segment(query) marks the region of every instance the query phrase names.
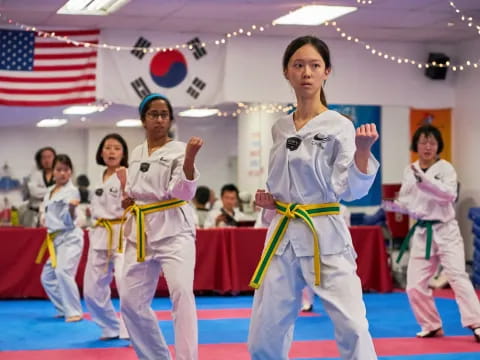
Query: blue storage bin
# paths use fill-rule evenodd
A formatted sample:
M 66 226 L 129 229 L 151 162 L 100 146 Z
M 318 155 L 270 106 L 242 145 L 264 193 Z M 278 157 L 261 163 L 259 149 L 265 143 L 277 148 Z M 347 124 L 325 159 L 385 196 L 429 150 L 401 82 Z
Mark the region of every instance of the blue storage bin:
M 469 210 L 468 217 L 475 223 L 480 225 L 480 208 L 476 207 L 478 208 L 470 208 Z

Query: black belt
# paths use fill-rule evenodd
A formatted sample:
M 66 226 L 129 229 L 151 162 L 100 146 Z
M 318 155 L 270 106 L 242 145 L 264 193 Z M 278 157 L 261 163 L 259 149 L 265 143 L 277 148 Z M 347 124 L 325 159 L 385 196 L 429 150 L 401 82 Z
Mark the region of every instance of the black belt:
M 28 209 L 36 212 L 39 212 L 39 208 L 37 207 L 35 207 L 29 206 Z

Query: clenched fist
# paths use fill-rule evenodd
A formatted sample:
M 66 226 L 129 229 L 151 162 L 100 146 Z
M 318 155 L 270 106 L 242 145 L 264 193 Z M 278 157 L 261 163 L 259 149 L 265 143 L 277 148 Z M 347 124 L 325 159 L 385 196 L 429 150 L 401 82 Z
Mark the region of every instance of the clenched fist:
M 274 210 L 276 207 L 275 202 L 273 196 L 269 193 L 262 189 L 258 189 L 255 195 L 255 204 L 260 207 L 262 208 Z
M 185 158 L 188 159 L 195 159 L 196 156 L 203 144 L 203 140 L 199 137 L 191 137 L 187 144 L 185 152 Z
M 375 124 L 372 123 L 368 124 L 364 124 L 357 128 L 356 132 L 355 141 L 357 150 L 361 152 L 370 152 L 371 147 L 378 138 L 379 136 Z

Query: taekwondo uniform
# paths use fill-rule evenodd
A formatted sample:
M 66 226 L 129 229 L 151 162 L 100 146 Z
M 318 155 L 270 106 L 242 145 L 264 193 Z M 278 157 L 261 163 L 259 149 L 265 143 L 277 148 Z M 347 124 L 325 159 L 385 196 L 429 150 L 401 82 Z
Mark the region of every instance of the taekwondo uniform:
M 79 200 L 79 191 L 70 181 L 49 198 L 54 186 L 50 187 L 45 195 L 42 207 L 48 235 L 37 258 L 39 263 L 44 253 L 48 248 L 50 256 L 43 268 L 41 275 L 41 282 L 49 298 L 55 307 L 59 316 L 70 317 L 82 315 L 79 292 L 75 279 L 83 248 L 83 231 L 75 225 L 69 211 L 69 201 L 74 200 Z
M 120 227 L 123 210 L 121 206 L 122 194 L 119 178 L 114 173 L 103 183 L 103 173 L 91 197 L 91 213 L 94 220 L 94 226 L 89 232 L 90 247 L 84 278 L 84 297 L 87 308 L 93 319 L 102 329 L 102 338 L 113 338 L 117 337 L 128 338 L 128 333 L 122 319 L 118 319 L 111 300 L 110 284 L 115 274 L 116 289 L 121 289 L 124 254 L 118 252 L 120 237 Z
M 335 326 L 335 335 L 342 359 L 355 360 L 372 360 L 377 359 L 368 327 L 360 280 L 356 273 L 356 257 L 348 227 L 340 214 L 340 199 L 349 201 L 363 197 L 367 194 L 375 178 L 379 165 L 372 155 L 369 160 L 367 174 L 360 172 L 354 163 L 355 143 L 355 130 L 351 121 L 334 111 L 327 110 L 309 121 L 300 130 L 296 131 L 292 115 L 285 116 L 277 121 L 272 128 L 273 144 L 270 154 L 267 188 L 277 202 L 277 211 L 268 210 L 263 213 L 272 220 L 267 233 L 267 240 L 273 237 L 286 218 L 290 220 L 281 239 L 264 271 L 258 266 L 251 284 L 259 289 L 255 292 L 248 343 L 252 360 L 287 360 L 293 336 L 294 324 L 301 306 L 302 290 L 307 284 L 318 295 Z M 293 204 L 305 204 L 305 212 L 325 211 L 324 216 L 312 216 L 309 221 L 291 217 L 301 213 Z M 318 206 L 306 206 L 309 204 L 325 204 Z M 319 254 L 318 267 L 315 253 Z M 257 282 L 263 275 L 263 283 Z M 318 280 L 317 273 L 322 275 Z
M 423 331 L 430 332 L 442 327 L 442 323 L 434 302 L 432 291 L 427 284 L 436 271 L 440 263 L 443 267 L 443 272 L 446 276 L 454 292 L 461 316 L 461 322 L 464 327 L 480 328 L 480 305 L 470 280 L 465 270 L 464 244 L 455 215 L 454 203 L 457 196 L 457 176 L 454 168 L 448 161 L 438 160 L 424 172 L 420 168 L 418 160 L 413 164 L 418 170 L 418 181 L 410 165 L 405 170 L 397 204 L 408 211 L 411 216 L 419 220 L 411 231 L 411 246 L 407 274 L 407 292 L 409 300 L 416 318 Z M 408 237 L 403 247 L 408 247 Z
M 25 214 L 24 218 L 24 222 L 25 226 L 32 227 L 37 227 L 39 222 L 39 213 L 42 202 L 46 193 L 47 193 L 48 187 L 55 184 L 54 178 L 52 177 L 49 183 L 45 178 L 44 171 L 42 170 L 35 170 L 31 175 L 30 179 L 27 184 L 29 195 L 28 207 Z
M 156 289 L 159 276 L 163 274 L 167 283 L 172 303 L 172 312 L 175 336 L 175 351 L 177 360 L 196 360 L 198 356 L 198 338 L 196 309 L 193 291 L 193 283 L 195 260 L 195 219 L 193 207 L 188 203 L 195 195 L 198 173 L 195 169 L 194 180 L 187 180 L 183 171 L 183 166 L 186 144 L 178 141 L 170 141 L 149 155 L 147 141 L 133 150 L 129 167 L 126 188 L 127 195 L 134 199 L 135 203 L 125 225 L 125 234 L 126 242 L 123 284 L 121 291 L 121 311 L 138 357 L 142 360 L 170 360 L 171 356 L 155 315 L 150 305 Z

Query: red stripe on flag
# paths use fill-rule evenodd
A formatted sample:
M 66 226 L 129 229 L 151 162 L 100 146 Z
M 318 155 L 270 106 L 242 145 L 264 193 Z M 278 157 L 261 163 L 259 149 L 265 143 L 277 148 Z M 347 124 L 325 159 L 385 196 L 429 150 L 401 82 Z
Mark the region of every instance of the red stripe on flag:
M 70 65 L 66 65 L 44 66 L 34 66 L 33 71 L 65 71 L 76 70 L 95 69 L 97 64 L 93 63 L 86 63 L 88 64 Z
M 66 37 L 75 36 L 80 36 L 99 35 L 101 30 L 97 29 L 93 29 L 91 30 L 81 30 L 61 31 L 47 31 L 50 32 L 54 32 L 56 37 L 57 36 L 68 36 Z M 36 31 L 36 35 L 41 37 L 42 36 L 37 33 Z
M 85 58 L 96 57 L 97 53 L 97 51 L 91 51 L 93 52 L 83 53 L 77 53 L 79 54 L 72 53 L 50 54 L 35 54 L 34 56 L 34 60 L 52 60 L 73 59 L 78 59 Z
M 79 87 L 74 87 L 62 89 L 20 89 L 0 88 L 0 93 L 8 94 L 35 95 L 35 94 L 40 95 L 49 95 L 64 94 L 68 94 L 74 92 L 80 92 L 93 91 L 97 90 L 95 86 L 77 86 Z
M 96 74 L 88 74 L 86 75 L 67 77 L 34 77 L 22 78 L 14 77 L 0 76 L 0 81 L 19 83 L 50 83 L 69 82 L 83 80 L 96 80 Z
M 68 99 L 49 101 L 44 101 L 38 100 L 40 101 L 26 100 L 12 100 L 0 99 L 0 105 L 13 106 L 58 106 L 74 104 L 79 104 L 92 103 L 96 101 L 96 97 L 90 97 L 86 98 L 80 98 Z
M 76 48 L 84 45 L 76 45 L 72 43 L 62 42 L 44 42 L 46 43 L 40 42 L 36 42 L 35 44 L 35 48 L 72 48 L 72 47 Z M 83 41 L 92 44 L 98 44 L 98 40 L 93 40 L 95 41 Z M 80 41 L 82 40 L 77 40 Z

